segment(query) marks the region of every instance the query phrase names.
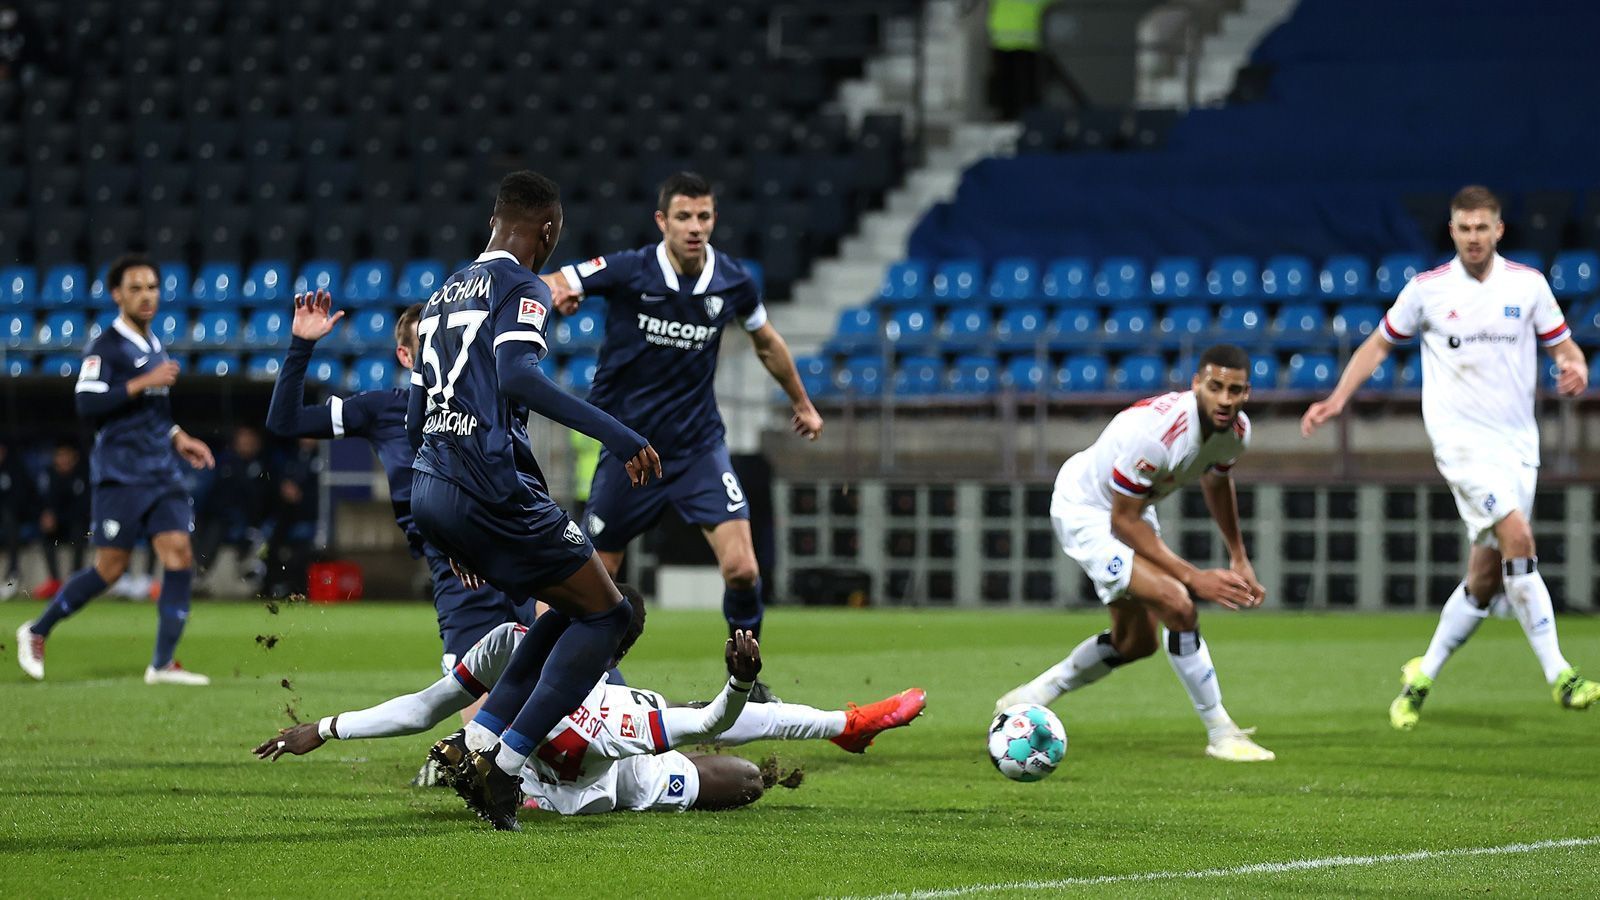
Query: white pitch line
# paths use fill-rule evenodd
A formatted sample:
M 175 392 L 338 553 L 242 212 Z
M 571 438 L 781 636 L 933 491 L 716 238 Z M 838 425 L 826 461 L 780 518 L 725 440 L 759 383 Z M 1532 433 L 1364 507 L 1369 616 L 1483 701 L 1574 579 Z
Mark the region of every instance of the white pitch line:
M 1221 878 L 1255 874 L 1273 874 L 1350 867 L 1357 867 L 1455 857 L 1491 856 L 1527 853 L 1551 849 L 1576 848 L 1600 845 L 1600 836 L 1594 837 L 1551 840 L 1486 847 L 1419 851 L 1397 854 L 1366 856 L 1341 856 L 1280 862 L 1258 863 L 1232 867 L 1197 870 L 1166 871 L 1066 878 L 1049 880 L 984 884 L 953 888 L 874 895 L 866 900 L 929 900 L 1014 890 L 1048 890 L 1079 886 L 1091 886 L 1124 883 Z

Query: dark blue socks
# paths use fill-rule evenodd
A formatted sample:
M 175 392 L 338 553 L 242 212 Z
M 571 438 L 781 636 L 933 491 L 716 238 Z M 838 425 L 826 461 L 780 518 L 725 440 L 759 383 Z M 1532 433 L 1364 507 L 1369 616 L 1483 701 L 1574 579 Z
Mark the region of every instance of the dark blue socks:
M 730 637 L 735 629 L 749 630 L 759 639 L 764 610 L 761 599 L 762 591 L 762 584 L 759 576 L 750 588 L 744 589 L 725 587 L 723 602 L 724 616 L 728 623 Z
M 108 585 L 93 565 L 72 577 L 57 593 L 49 605 L 32 626 L 33 633 L 46 637 L 59 621 L 77 612 L 91 600 L 105 591 Z
M 192 589 L 193 569 L 164 571 L 158 603 L 159 622 L 156 642 L 151 664 L 155 668 L 162 668 L 172 661 L 176 646 L 184 630 L 189 613 Z

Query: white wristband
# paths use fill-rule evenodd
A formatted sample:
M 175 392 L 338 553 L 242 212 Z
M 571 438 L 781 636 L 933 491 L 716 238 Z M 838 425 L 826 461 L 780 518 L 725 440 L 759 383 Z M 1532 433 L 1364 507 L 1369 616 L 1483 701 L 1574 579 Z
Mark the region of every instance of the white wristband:
M 728 683 L 732 689 L 741 693 L 748 693 L 753 687 L 755 681 L 745 682 L 740 680 L 735 677 L 730 676 Z
M 318 731 L 320 736 L 325 740 L 332 738 L 339 739 L 333 726 L 337 716 L 323 717 L 318 724 Z
M 181 427 L 175 423 L 168 431 L 168 435 L 169 440 L 173 438 L 181 431 Z

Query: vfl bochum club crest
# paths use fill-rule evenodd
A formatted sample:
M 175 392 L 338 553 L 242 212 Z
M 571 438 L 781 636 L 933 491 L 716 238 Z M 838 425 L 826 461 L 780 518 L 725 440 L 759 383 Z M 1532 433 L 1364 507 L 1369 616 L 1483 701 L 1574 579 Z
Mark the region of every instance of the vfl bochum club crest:
M 714 322 L 717 318 L 724 307 L 723 298 L 718 295 L 712 295 L 705 297 L 704 302 L 705 308 L 708 315 Z

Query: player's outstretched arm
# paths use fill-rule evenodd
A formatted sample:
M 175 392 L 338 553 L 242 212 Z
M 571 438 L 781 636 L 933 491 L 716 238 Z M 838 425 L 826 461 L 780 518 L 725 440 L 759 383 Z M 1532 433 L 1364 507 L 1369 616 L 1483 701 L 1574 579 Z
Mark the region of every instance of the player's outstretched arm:
M 1549 355 L 1557 364 L 1559 373 L 1557 381 L 1558 392 L 1564 396 L 1579 396 L 1588 388 L 1589 373 L 1585 355 L 1575 341 L 1569 337 L 1561 342 L 1547 348 Z
M 1363 385 L 1390 354 L 1393 344 L 1384 336 L 1381 328 L 1375 330 L 1352 355 L 1335 388 L 1327 398 L 1312 404 L 1302 418 L 1301 424 L 1302 437 L 1309 437 L 1318 427 L 1341 414 L 1350 397 Z
M 341 311 L 330 315 L 332 299 L 330 292 L 324 290 L 313 293 L 296 294 L 294 298 L 295 310 L 291 329 L 292 341 L 276 380 L 269 407 L 266 423 L 269 430 L 278 436 L 326 438 L 334 437 L 332 408 L 326 404 L 308 405 L 304 403 L 304 383 L 307 370 L 317 341 L 329 334 L 345 313 Z
M 315 750 L 329 739 L 351 739 L 399 736 L 426 731 L 472 703 L 475 698 L 452 677 L 446 676 L 421 691 L 392 699 L 371 708 L 326 717 L 316 723 L 304 723 L 280 731 L 279 736 L 265 740 L 252 751 L 261 759 L 274 760 L 285 754 L 302 755 Z
M 496 368 L 502 392 L 537 414 L 599 440 L 612 455 L 624 462 L 632 482 L 636 486 L 662 476 L 659 457 L 646 440 L 608 414 L 585 401 L 563 390 L 546 376 L 538 366 L 539 354 L 529 343 L 508 341 L 496 350 Z
M 538 276 L 550 290 L 552 307 L 563 315 L 570 316 L 576 312 L 583 297 L 583 292 L 580 288 L 569 283 L 564 274 L 559 271 Z
M 762 666 L 758 642 L 751 632 L 736 630 L 725 646 L 725 660 L 730 676 L 719 695 L 704 708 L 672 707 L 662 712 L 668 747 L 677 747 L 711 740 L 732 726 L 746 707 L 748 695 Z
M 1250 588 L 1250 602 L 1242 605 L 1249 607 L 1259 606 L 1264 600 L 1265 590 L 1257 578 L 1244 543 L 1239 519 L 1235 486 L 1230 475 L 1217 472 L 1209 472 L 1201 477 L 1200 483 L 1207 506 L 1221 533 L 1230 555 L 1230 569 L 1244 579 Z
M 1232 609 L 1250 605 L 1251 590 L 1244 578 L 1230 569 L 1200 569 L 1174 553 L 1161 539 L 1154 529 L 1143 517 L 1143 500 L 1115 493 L 1112 500 L 1111 527 L 1113 535 L 1132 549 L 1137 557 L 1154 565 L 1174 577 L 1196 597 Z
M 760 360 L 768 372 L 784 391 L 790 400 L 793 412 L 791 423 L 794 433 L 814 441 L 822 432 L 823 420 L 815 408 L 806 391 L 786 342 L 771 323 L 767 322 L 758 329 L 748 332 Z

